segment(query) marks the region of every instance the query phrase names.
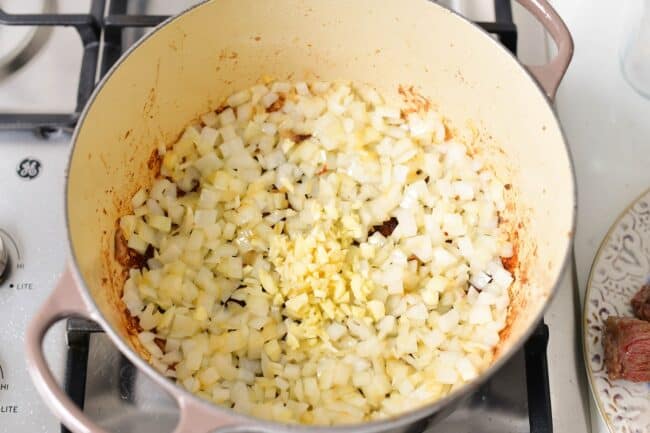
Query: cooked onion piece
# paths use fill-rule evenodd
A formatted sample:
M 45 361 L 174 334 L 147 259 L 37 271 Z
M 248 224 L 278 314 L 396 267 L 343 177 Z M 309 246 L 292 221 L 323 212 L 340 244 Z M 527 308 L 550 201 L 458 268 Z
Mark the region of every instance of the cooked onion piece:
M 254 416 L 284 422 L 329 425 L 387 418 L 440 398 L 488 368 L 506 320 L 512 277 L 500 261 L 513 253 L 506 233 L 499 226 L 498 212 L 504 210 L 504 186 L 478 156 L 468 154 L 468 143 L 447 134 L 441 116 L 434 111 L 402 113 L 399 107 L 387 105 L 377 91 L 362 84 L 343 82 L 329 83 L 273 82 L 238 92 L 226 99 L 224 108 L 201 116 L 163 156 L 161 173 L 150 188 L 139 191 L 132 199 L 133 213 L 120 219 L 120 226 L 129 247 L 143 255 L 152 246 L 154 253 L 144 269 L 131 269 L 124 287 L 123 301 L 142 328 L 139 339 L 150 354 L 153 366 L 192 392 L 214 402 Z

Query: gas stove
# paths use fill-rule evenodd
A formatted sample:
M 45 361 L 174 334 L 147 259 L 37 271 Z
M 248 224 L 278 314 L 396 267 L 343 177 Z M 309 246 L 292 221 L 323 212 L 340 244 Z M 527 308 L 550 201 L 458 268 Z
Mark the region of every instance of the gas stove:
M 25 368 L 23 342 L 26 326 L 48 294 L 64 267 L 66 250 L 63 195 L 66 163 L 70 148 L 70 133 L 98 78 L 104 74 L 126 48 L 168 15 L 179 12 L 194 1 L 155 2 L 127 0 L 61 0 L 57 2 L 44 0 L 32 10 L 11 10 L 9 1 L 0 16 L 0 31 L 34 24 L 33 38 L 45 25 L 52 30 L 40 47 L 28 42 L 33 51 L 22 67 L 14 72 L 16 61 L 0 61 L 0 250 L 0 433 L 49 432 L 66 431 L 45 407 L 32 384 Z M 45 340 L 45 351 L 53 372 L 72 399 L 92 418 L 110 432 L 171 431 L 178 418 L 175 402 L 125 359 L 96 325 L 87 321 L 72 319 L 55 325 Z M 492 432 L 543 433 L 552 432 L 555 425 L 563 430 L 568 418 L 574 418 L 571 405 L 555 405 L 559 395 L 568 398 L 580 392 L 567 388 L 567 381 L 577 387 L 575 365 L 559 375 L 548 373 L 547 354 L 552 361 L 563 349 L 547 350 L 550 326 L 552 343 L 556 332 L 563 344 L 571 344 L 573 318 L 560 318 L 567 315 L 567 304 L 547 314 L 548 326 L 542 323 L 522 350 L 462 406 L 441 423 L 425 430 L 434 433 Z M 509 0 L 486 2 L 451 0 L 440 2 L 463 13 L 500 39 L 512 52 L 517 52 L 518 34 Z M 572 280 L 568 277 L 560 291 L 571 300 Z M 17 12 L 39 12 L 34 15 L 13 15 Z M 10 28 L 1 24 L 21 25 Z

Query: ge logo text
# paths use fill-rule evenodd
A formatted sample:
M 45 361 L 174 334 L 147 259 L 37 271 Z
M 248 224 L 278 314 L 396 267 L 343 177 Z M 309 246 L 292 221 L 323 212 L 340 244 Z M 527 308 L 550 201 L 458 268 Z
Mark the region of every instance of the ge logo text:
M 31 158 L 25 158 L 18 164 L 17 171 L 18 176 L 24 179 L 30 180 L 35 178 L 39 175 L 41 167 L 41 163 L 37 159 Z

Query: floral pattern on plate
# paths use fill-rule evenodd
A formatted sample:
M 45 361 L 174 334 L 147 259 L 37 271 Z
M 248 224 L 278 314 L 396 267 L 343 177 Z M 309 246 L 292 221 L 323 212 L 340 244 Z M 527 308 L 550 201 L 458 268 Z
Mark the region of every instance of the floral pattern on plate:
M 603 359 L 602 332 L 605 319 L 611 315 L 633 317 L 630 299 L 641 286 L 650 281 L 650 190 L 648 190 L 623 213 L 612 227 L 601 245 L 591 270 L 585 298 L 583 330 L 583 342 L 585 359 L 589 380 L 594 397 L 601 414 L 612 433 L 650 433 L 650 383 L 634 383 L 622 380 L 612 381 L 608 379 Z

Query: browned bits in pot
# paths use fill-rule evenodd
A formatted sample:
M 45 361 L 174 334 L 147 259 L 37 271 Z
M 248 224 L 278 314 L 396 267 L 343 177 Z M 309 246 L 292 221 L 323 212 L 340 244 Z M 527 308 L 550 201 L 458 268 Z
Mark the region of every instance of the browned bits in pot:
M 129 335 L 133 335 L 137 336 L 143 329 L 139 322 L 139 318 L 131 314 L 124 305 L 123 316 L 125 320 L 125 327 Z
M 243 308 L 244 307 L 246 306 L 246 302 L 242 300 L 235 299 L 231 297 L 229 297 L 223 304 L 227 306 L 229 303 L 236 304 Z
M 133 251 L 129 249 L 127 245 L 127 241 L 119 227 L 119 220 L 118 222 L 118 226 L 115 233 L 115 259 L 124 267 L 129 267 L 132 262 L 132 257 L 131 253 Z
M 155 338 L 154 339 L 154 343 L 164 352 L 166 344 L 166 340 L 158 337 L 157 337 Z
M 428 111 L 432 108 L 431 103 L 427 98 L 418 93 L 412 85 L 407 87 L 399 84 L 398 91 L 407 107 L 407 108 L 401 110 L 400 114 L 402 118 L 406 118 L 411 113 L 422 111 Z
M 151 154 L 147 162 L 147 166 L 151 172 L 155 174 L 156 175 L 160 173 L 160 171 L 162 163 L 162 158 L 158 151 L 155 149 Z
M 384 222 L 380 225 L 373 226 L 373 228 L 369 231 L 368 236 L 370 236 L 376 232 L 380 233 L 385 237 L 390 236 L 398 225 L 398 221 L 396 217 L 391 217 L 390 219 Z
M 280 95 L 278 99 L 265 110 L 268 112 L 275 112 L 281 110 L 284 105 L 285 99 L 284 95 Z
M 414 254 L 412 254 L 406 259 L 409 261 L 413 261 L 417 262 L 418 266 L 422 264 L 423 264 L 419 257 Z
M 153 257 L 154 249 L 150 244 L 144 255 L 140 254 L 128 247 L 128 243 L 123 234 L 121 229 L 118 227 L 115 234 L 115 258 L 125 269 L 140 269 L 146 266 L 147 260 Z
M 453 137 L 453 133 L 446 123 L 444 123 L 445 135 L 445 140 L 447 141 L 452 139 Z
M 294 134 L 292 138 L 295 143 L 299 143 L 312 137 L 310 134 Z
M 216 109 L 215 112 L 216 114 L 220 114 L 227 109 L 231 107 L 230 106 L 226 104 L 224 104 Z
M 509 272 L 514 275 L 516 270 L 518 266 L 518 247 L 516 242 L 513 242 L 513 252 L 512 256 L 507 258 L 503 257 L 501 259 L 502 264 L 505 269 Z

